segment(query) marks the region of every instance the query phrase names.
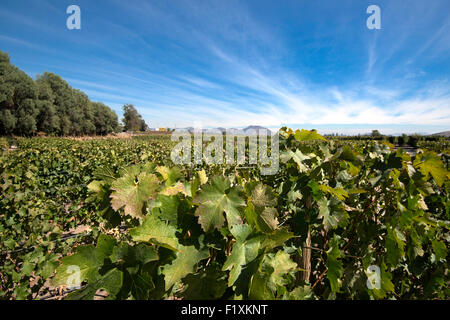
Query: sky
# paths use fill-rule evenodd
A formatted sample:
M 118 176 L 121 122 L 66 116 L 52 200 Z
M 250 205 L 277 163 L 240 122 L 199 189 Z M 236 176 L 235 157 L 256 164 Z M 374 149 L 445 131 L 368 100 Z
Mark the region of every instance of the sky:
M 417 0 L 314 0 L 277 1 L 255 0 L 107 0 L 0 0 L 0 49 L 10 55 L 12 63 L 34 78 L 45 71 L 60 74 L 72 87 L 82 90 L 94 101 L 104 102 L 121 117 L 123 104 L 134 104 L 150 127 L 227 127 L 241 128 L 250 125 L 315 129 L 323 133 L 358 134 L 377 129 L 384 134 L 415 133 L 433 133 L 450 130 L 450 0 L 421 1 Z M 81 12 L 81 30 L 69 30 L 66 25 L 68 5 L 79 5 Z M 370 16 L 366 9 L 372 4 L 380 7 L 381 29 L 369 29 L 365 23 Z

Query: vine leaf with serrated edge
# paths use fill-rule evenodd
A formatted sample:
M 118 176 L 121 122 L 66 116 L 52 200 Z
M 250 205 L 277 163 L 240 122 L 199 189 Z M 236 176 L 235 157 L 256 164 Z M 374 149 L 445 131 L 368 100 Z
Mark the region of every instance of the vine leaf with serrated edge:
M 180 244 L 176 235 L 177 229 L 168 223 L 162 220 L 158 216 L 151 214 L 146 215 L 141 225 L 137 227 L 130 230 L 130 234 L 133 240 L 139 242 L 148 242 L 156 244 L 167 248 L 174 251 L 178 251 Z
M 241 212 L 246 203 L 242 195 L 242 188 L 239 186 L 232 186 L 228 178 L 219 176 L 213 178 L 211 182 L 203 186 L 201 191 L 193 201 L 200 204 L 196 211 L 195 215 L 199 217 L 199 222 L 205 232 L 209 232 L 215 229 L 219 229 L 224 225 L 225 219 L 222 212 L 225 212 L 227 220 L 229 226 L 242 223 Z
M 143 218 L 144 216 L 143 210 L 148 200 L 155 198 L 159 187 L 159 181 L 156 175 L 145 172 L 141 172 L 137 173 L 136 170 L 127 170 L 125 175 L 113 182 L 111 188 L 113 191 L 111 195 L 111 205 L 113 209 L 117 211 L 124 206 L 124 213 L 136 218 Z
M 339 248 L 339 242 L 340 238 L 338 235 L 334 235 L 333 239 L 330 242 L 329 246 L 329 250 L 326 252 L 327 256 L 327 277 L 329 281 L 332 292 L 339 292 L 341 286 L 341 282 L 340 278 L 343 272 L 343 266 L 342 261 L 338 260 L 342 256 L 341 251 Z
M 263 238 L 259 236 L 254 237 L 250 237 L 252 232 L 252 228 L 246 224 L 241 225 L 236 225 L 231 228 L 231 232 L 236 239 L 236 243 L 234 244 L 230 255 L 225 262 L 222 269 L 224 271 L 228 270 L 230 273 L 228 281 L 228 286 L 232 286 L 238 278 L 244 266 L 249 263 L 257 257 L 260 249 Z
M 245 215 L 248 223 L 264 233 L 271 233 L 278 227 L 277 210 L 273 207 L 278 203 L 275 195 L 271 189 L 260 182 L 256 183 L 248 183 L 246 186 L 247 193 L 251 194 L 245 211 Z
M 162 274 L 164 275 L 165 283 L 165 289 L 168 290 L 176 283 L 182 279 L 187 275 L 196 272 L 195 267 L 197 263 L 204 259 L 208 258 L 209 254 L 208 250 L 198 250 L 193 246 L 181 246 L 181 244 L 178 248 L 177 257 L 169 264 L 164 266 L 162 270 Z
M 249 293 L 249 299 L 274 299 L 278 287 L 282 287 L 288 284 L 288 282 L 285 278 L 286 275 L 296 270 L 298 264 L 291 260 L 289 254 L 281 250 L 275 254 L 273 253 L 266 254 L 263 259 L 258 271 L 253 277 Z
M 442 186 L 447 178 L 449 180 L 450 174 L 445 167 L 439 156 L 434 152 L 428 152 L 423 155 L 419 155 L 414 162 L 414 165 L 419 168 L 419 169 L 427 178 L 430 173 L 433 178 L 438 186 Z
M 338 226 L 346 224 L 348 217 L 347 213 L 343 207 L 341 202 L 335 198 L 330 200 L 328 200 L 324 197 L 317 201 L 319 208 L 319 213 L 318 218 L 323 218 L 324 229 L 328 231 L 328 230 L 337 228 Z
M 212 267 L 207 267 L 206 269 L 202 269 L 199 273 L 194 274 L 190 274 L 183 279 L 183 283 L 187 285 L 187 289 L 183 293 L 183 297 L 188 300 L 209 299 L 220 299 L 226 291 L 227 287 L 226 273 L 223 272 L 219 269 Z
M 117 242 L 114 238 L 101 234 L 98 239 L 96 248 L 92 245 L 78 247 L 74 255 L 63 257 L 61 264 L 56 270 L 56 275 L 53 281 L 53 285 L 80 285 L 84 281 L 88 281 L 88 286 L 70 295 L 69 299 L 92 299 L 98 289 L 103 289 L 109 292 L 109 298 L 113 298 L 115 294 L 119 291 L 122 284 L 122 272 L 114 268 L 102 275 L 99 270 L 104 266 L 105 260 L 109 258 Z

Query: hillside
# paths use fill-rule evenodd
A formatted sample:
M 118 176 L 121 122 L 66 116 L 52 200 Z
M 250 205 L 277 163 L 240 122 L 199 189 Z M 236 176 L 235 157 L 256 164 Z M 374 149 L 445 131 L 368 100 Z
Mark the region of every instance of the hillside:
M 448 137 L 446 138 L 450 137 L 450 131 L 445 131 L 443 132 L 438 133 L 432 135 L 434 136 L 439 136 Z

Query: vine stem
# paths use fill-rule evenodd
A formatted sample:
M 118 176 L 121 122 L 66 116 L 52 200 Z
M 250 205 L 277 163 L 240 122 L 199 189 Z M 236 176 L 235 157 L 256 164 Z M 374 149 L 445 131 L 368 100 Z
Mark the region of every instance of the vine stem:
M 303 248 L 315 250 L 319 251 L 326 252 L 326 250 L 320 248 L 314 247 L 303 246 Z
M 326 252 L 326 250 L 320 248 L 314 247 L 308 247 L 304 246 L 306 247 L 302 247 L 305 248 L 313 250 L 316 250 L 322 252 Z M 346 258 L 347 257 L 348 257 L 356 259 L 362 259 L 362 258 L 357 256 L 351 255 L 348 254 L 344 252 Z M 344 251 L 344 249 L 341 250 Z
M 314 288 L 319 282 L 321 280 L 328 270 L 328 268 L 326 268 L 319 276 L 315 282 L 312 287 L 313 290 Z
M 302 266 L 306 271 L 304 272 L 302 277 L 304 281 L 309 282 L 310 275 L 311 271 L 311 233 L 309 225 L 308 227 L 308 231 L 307 238 L 303 247 L 303 266 Z
M 309 282 L 311 271 L 311 227 L 308 222 L 308 227 L 306 240 L 302 246 L 302 269 L 306 270 L 301 273 L 301 279 L 306 282 Z M 306 208 L 309 210 L 313 209 L 312 208 L 312 200 L 311 196 L 308 196 L 306 200 Z

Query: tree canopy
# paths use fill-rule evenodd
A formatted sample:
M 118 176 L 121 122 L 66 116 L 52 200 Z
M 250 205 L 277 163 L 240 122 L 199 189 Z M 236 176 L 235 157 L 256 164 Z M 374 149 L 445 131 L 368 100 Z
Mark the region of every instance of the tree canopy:
M 127 104 L 123 106 L 124 117 L 122 121 L 123 121 L 125 131 L 144 131 L 148 130 L 148 126 L 145 122 L 141 115 L 139 114 L 134 106 L 130 104 Z
M 38 132 L 42 132 L 53 135 L 103 135 L 120 130 L 117 114 L 107 106 L 100 102 L 92 102 L 86 94 L 79 90 L 73 88 L 59 76 L 53 73 L 45 72 L 34 80 L 25 73 L 10 63 L 9 54 L 0 51 L 0 135 L 16 134 L 30 136 Z
M 378 131 L 380 130 L 372 130 L 372 131 L 371 135 L 375 137 L 379 137 L 383 135 Z

